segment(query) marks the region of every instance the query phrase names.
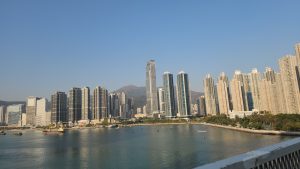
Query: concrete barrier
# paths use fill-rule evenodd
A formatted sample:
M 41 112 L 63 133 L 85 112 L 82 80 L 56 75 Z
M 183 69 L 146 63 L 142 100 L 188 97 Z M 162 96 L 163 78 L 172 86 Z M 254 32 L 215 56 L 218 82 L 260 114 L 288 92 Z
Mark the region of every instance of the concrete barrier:
M 213 163 L 198 167 L 195 169 L 300 169 L 300 137 L 295 139 L 294 139 L 267 147 L 259 149 L 243 154 L 234 157 L 219 161 Z

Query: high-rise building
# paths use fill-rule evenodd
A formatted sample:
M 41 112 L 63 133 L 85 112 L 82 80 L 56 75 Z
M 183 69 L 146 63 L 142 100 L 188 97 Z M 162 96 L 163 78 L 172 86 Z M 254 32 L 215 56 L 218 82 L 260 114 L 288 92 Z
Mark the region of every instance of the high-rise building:
M 261 79 L 259 83 L 260 103 L 259 107 L 260 107 L 259 111 L 265 111 L 269 112 L 273 114 L 285 113 L 286 111 L 286 107 L 285 103 L 284 94 L 282 86 L 281 76 L 279 73 L 275 73 L 275 71 L 268 67 L 267 67 L 265 73 L 264 71 L 264 75 L 263 79 Z
M 234 111 L 247 111 L 247 107 L 246 96 L 244 88 L 244 85 L 242 79 L 243 76 L 242 75 L 239 71 L 236 71 L 234 77 L 231 81 L 230 84 L 232 100 L 233 108 Z
M 49 114 L 47 109 L 48 107 L 48 102 L 46 98 L 42 98 L 38 100 L 37 99 L 36 106 L 36 126 L 46 126 L 50 124 L 49 121 L 51 120 L 47 119 L 50 116 L 46 116 Z
M 82 93 L 80 88 L 73 87 L 69 92 L 68 101 L 68 121 L 71 122 L 75 123 L 81 120 L 82 108 Z
M 127 113 L 128 109 L 126 108 L 128 108 L 127 103 L 127 98 L 125 93 L 123 92 L 119 93 L 118 92 L 119 104 L 119 115 L 121 118 L 125 118 L 127 117 Z
M 113 117 L 119 117 L 119 107 L 120 107 L 118 95 L 115 93 L 111 93 L 109 97 L 109 103 L 110 111 L 110 115 Z
M 165 98 L 165 111 L 166 117 L 176 117 L 176 111 L 174 87 L 173 76 L 174 75 L 169 72 L 165 72 L 163 76 L 163 82 Z
M 283 88 L 281 75 L 280 73 L 276 73 L 275 77 L 276 81 L 276 89 L 277 94 L 278 98 L 277 96 L 278 101 L 277 101 L 279 105 L 279 108 L 278 113 L 285 114 L 283 113 L 287 113 L 287 107 L 285 101 L 284 91 Z
M 147 62 L 146 73 L 146 91 L 147 101 L 146 108 L 147 114 L 158 113 L 158 108 L 157 93 L 156 82 L 156 78 L 155 61 L 153 60 L 149 60 L 151 61 Z
M 205 116 L 206 115 L 206 111 L 205 108 L 206 110 L 205 103 L 205 98 L 202 94 L 202 96 L 200 96 L 197 100 L 198 115 L 201 116 Z
M 133 117 L 133 106 L 134 102 L 133 98 L 127 98 L 126 101 L 126 118 L 129 118 Z
M 253 108 L 259 111 L 260 109 L 260 92 L 259 87 L 260 81 L 261 79 L 260 74 L 256 68 L 255 69 L 254 68 L 250 74 L 250 80 L 251 90 L 253 101 Z
M 270 67 L 266 67 L 265 74 L 264 72 L 264 77 L 266 80 L 272 82 L 270 83 L 275 83 L 276 79 L 275 71 L 271 68 Z
M 162 114 L 165 114 L 165 92 L 164 88 L 158 88 L 158 101 L 159 105 L 158 103 L 159 108 L 159 112 Z
M 206 111 L 207 115 L 215 115 L 219 114 L 217 100 L 217 96 L 216 89 L 213 78 L 212 77 L 209 73 L 204 80 L 204 85 L 205 99 Z
M 228 114 L 230 110 L 230 105 L 229 88 L 229 84 L 228 77 L 224 74 L 226 73 L 222 72 L 219 78 L 217 86 L 218 101 L 219 105 L 219 110 L 220 114 Z
M 27 98 L 26 114 L 26 121 L 27 125 L 30 125 L 35 126 L 36 124 L 36 113 L 37 101 L 41 98 L 37 97 L 35 97 L 31 96 Z
M 108 118 L 108 91 L 106 89 L 99 86 L 95 88 L 93 98 L 93 119 L 96 120 L 100 120 L 106 118 Z
M 287 111 L 287 113 L 300 113 L 300 107 L 299 88 L 297 70 L 296 56 L 287 55 L 279 59 L 279 65 L 282 82 L 283 89 L 285 100 Z
M 248 111 L 249 109 L 248 110 L 247 92 L 248 89 L 245 89 L 244 76 L 240 71 L 235 71 L 234 77 L 233 78 L 230 83 L 231 93 L 233 109 L 235 111 Z
M 137 112 L 136 110 L 137 114 L 141 114 L 142 112 L 142 108 L 137 108 Z
M 144 105 L 143 108 L 143 114 L 146 114 L 146 105 Z
M 178 73 L 177 78 L 177 99 L 178 109 L 178 113 L 180 117 L 186 117 L 191 116 L 191 100 L 189 87 L 189 83 L 188 74 L 182 71 Z
M 300 43 L 297 43 L 295 46 L 295 51 L 297 63 L 297 66 L 300 66 Z
M 90 88 L 88 87 L 83 87 L 81 90 L 82 95 L 81 99 L 82 98 L 81 104 L 82 108 L 81 115 L 81 120 L 87 120 L 91 119 L 91 110 L 90 106 L 91 108 L 90 93 Z
M 15 127 L 19 127 L 23 126 L 22 121 L 22 113 L 25 112 L 25 108 L 23 104 L 17 104 L 15 105 L 11 105 L 7 106 L 7 125 L 10 126 Z
M 67 116 L 68 112 L 67 107 L 67 95 L 63 92 L 55 92 L 51 97 L 51 123 L 54 124 L 67 122 Z
M 205 96 L 201 95 L 203 96 L 200 96 L 199 100 L 200 108 L 200 112 L 199 112 L 201 116 L 206 116 L 207 115 L 206 110 Z
M 5 125 L 6 123 L 6 107 L 4 106 L 0 106 L 0 125 Z

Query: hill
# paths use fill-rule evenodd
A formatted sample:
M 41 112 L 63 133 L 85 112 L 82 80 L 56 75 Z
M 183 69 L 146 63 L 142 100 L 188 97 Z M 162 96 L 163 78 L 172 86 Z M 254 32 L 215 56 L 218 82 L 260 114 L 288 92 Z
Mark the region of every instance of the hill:
M 24 101 L 4 101 L 0 100 L 0 106 L 6 106 L 16 104 L 26 104 L 26 102 Z
M 115 91 L 116 92 L 124 92 L 129 98 L 133 98 L 135 106 L 136 107 L 143 107 L 146 103 L 146 87 L 140 87 L 132 85 L 127 85 L 129 86 L 125 86 Z M 192 103 L 195 104 L 198 97 L 199 98 L 202 94 L 203 96 L 203 93 L 194 91 L 191 91 L 191 95 Z

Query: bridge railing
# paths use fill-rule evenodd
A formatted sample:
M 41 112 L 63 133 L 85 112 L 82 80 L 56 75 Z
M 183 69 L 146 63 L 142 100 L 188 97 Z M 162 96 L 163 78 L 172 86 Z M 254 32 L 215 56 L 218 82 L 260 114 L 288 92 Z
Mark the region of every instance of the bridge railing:
M 195 168 L 198 169 L 300 169 L 300 137 L 291 140 L 276 144 L 263 148 L 243 154 L 209 164 Z

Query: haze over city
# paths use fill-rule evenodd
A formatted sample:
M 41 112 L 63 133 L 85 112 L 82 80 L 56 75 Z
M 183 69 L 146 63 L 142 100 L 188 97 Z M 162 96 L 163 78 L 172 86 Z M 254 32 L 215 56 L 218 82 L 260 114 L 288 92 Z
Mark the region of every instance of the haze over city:
M 299 9 L 300 1 L 289 1 L 290 3 L 254 0 L 256 1 L 231 1 L 235 3 L 207 1 L 192 1 L 188 2 L 178 1 L 90 1 L 86 3 L 79 1 L 0 1 L 0 52 L 1 64 L 0 69 L 1 75 L 0 100 L 25 100 L 29 95 L 48 97 L 56 90 L 67 91 L 72 87 L 78 87 L 89 86 L 93 88 L 98 85 L 104 86 L 111 91 L 127 85 L 145 86 L 145 66 L 147 61 L 153 58 L 156 62 L 157 76 L 157 86 L 162 86 L 162 75 L 164 71 L 169 71 L 175 74 L 182 70 L 189 74 L 191 89 L 197 91 L 203 91 L 203 79 L 208 72 L 217 77 L 223 70 L 230 78 L 236 69 L 249 73 L 253 67 L 263 71 L 266 65 L 278 70 L 277 60 L 284 55 L 294 53 L 294 45 L 299 42 L 300 36 Z

